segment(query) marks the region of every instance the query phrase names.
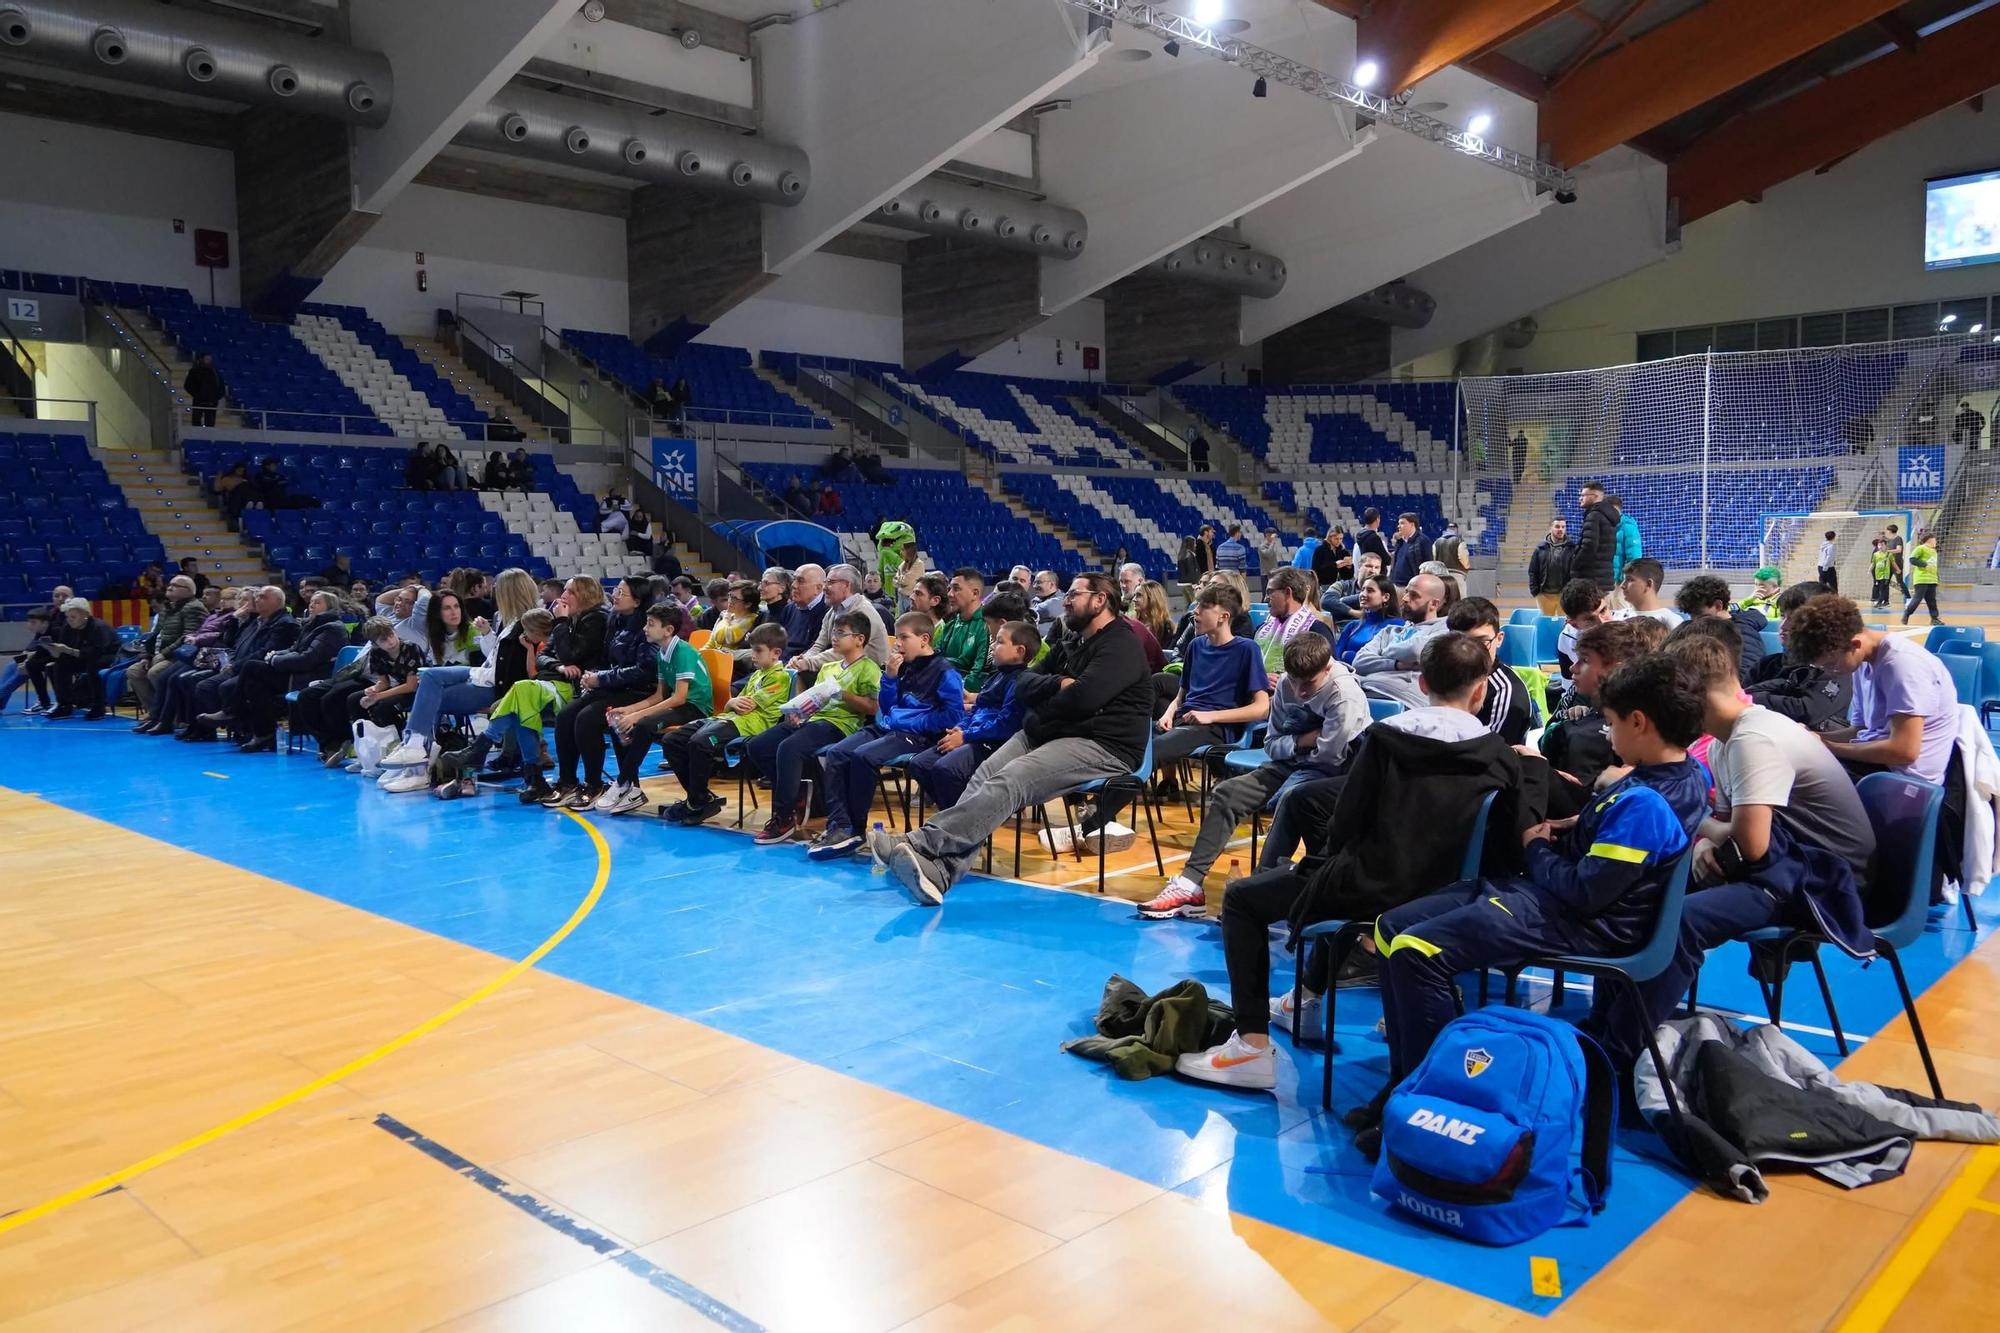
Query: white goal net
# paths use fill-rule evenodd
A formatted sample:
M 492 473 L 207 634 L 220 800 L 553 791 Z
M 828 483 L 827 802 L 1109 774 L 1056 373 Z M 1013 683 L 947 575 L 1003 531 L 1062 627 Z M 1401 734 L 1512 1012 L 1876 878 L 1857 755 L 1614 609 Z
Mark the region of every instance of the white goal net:
M 1875 539 L 1885 536 L 1891 524 L 1908 545 L 1914 516 L 1908 509 L 1865 510 L 1824 510 L 1807 513 L 1770 513 L 1763 516 L 1758 564 L 1780 569 L 1786 586 L 1819 579 L 1823 548 L 1831 543 L 1831 557 L 1838 591 L 1865 607 L 1872 605 L 1872 559 Z M 1889 602 L 1901 601 L 1893 584 L 1889 590 Z

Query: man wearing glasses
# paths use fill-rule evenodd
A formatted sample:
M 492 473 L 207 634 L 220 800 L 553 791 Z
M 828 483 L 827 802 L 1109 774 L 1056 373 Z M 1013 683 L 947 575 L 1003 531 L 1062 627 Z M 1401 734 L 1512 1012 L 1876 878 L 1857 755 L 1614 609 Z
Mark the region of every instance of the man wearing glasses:
M 1153 687 L 1145 655 L 1132 628 L 1117 612 L 1117 585 L 1104 574 L 1082 574 L 1074 580 L 1064 598 L 1064 634 L 1038 668 L 1022 674 L 1015 690 L 1027 709 L 1024 728 L 983 762 L 957 803 L 908 835 L 889 834 L 878 827 L 869 839 L 870 850 L 920 905 L 937 906 L 987 838 L 1022 808 L 1043 803 L 1090 780 L 1128 774 L 1141 762 L 1153 716 Z

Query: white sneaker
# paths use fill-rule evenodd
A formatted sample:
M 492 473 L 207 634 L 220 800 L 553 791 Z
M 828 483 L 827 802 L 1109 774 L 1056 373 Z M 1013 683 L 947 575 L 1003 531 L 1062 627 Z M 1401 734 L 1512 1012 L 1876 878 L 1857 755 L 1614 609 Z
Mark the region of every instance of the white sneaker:
M 1198 1054 L 1184 1054 L 1176 1061 L 1176 1071 L 1185 1076 L 1214 1084 L 1270 1091 L 1275 1088 L 1275 1048 L 1268 1045 L 1262 1048 L 1251 1047 L 1235 1032 L 1225 1043 Z
M 406 767 L 384 775 L 384 779 L 379 784 L 383 791 L 400 794 L 426 792 L 431 786 L 427 769 L 420 767 Z
M 1177 874 L 1169 880 L 1161 892 L 1151 900 L 1138 905 L 1137 912 L 1141 918 L 1159 920 L 1180 917 L 1195 919 L 1204 918 L 1207 914 L 1204 888 Z
M 1269 1004 L 1269 1020 L 1272 1027 L 1315 1042 L 1324 1034 L 1324 998 L 1307 992 L 1300 1010 L 1296 1016 L 1292 1007 L 1292 991 L 1271 997 Z
M 1084 850 L 1095 853 L 1101 840 L 1107 852 L 1121 851 L 1131 847 L 1136 837 L 1136 831 L 1113 821 L 1096 833 L 1079 834 L 1070 826 L 1059 826 L 1041 830 L 1037 836 L 1045 849 L 1056 855 L 1072 853 L 1080 836 Z
M 381 761 L 384 768 L 425 767 L 429 760 L 429 745 L 427 740 L 420 736 L 414 736 L 402 742 L 386 755 Z
M 635 783 L 616 783 L 589 807 L 599 815 L 629 815 L 634 811 L 644 811 L 646 807 L 646 793 L 642 793 Z
M 645 804 L 646 799 L 635 784 L 616 783 L 606 789 L 590 807 L 593 812 L 612 814 L 624 812 Z

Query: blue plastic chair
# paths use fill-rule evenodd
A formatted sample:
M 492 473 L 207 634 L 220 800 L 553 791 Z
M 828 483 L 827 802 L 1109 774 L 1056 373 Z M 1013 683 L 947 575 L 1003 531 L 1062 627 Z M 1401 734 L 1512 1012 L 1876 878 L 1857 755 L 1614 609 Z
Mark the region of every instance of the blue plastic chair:
M 1965 652 L 1949 652 L 1940 654 L 1939 660 L 1945 665 L 1953 680 L 1958 701 L 1967 706 L 1978 708 L 1980 699 L 1980 677 L 1983 660 L 1979 657 Z
M 1980 699 L 1977 705 L 1982 725 L 1986 724 L 1989 710 L 2000 707 L 2000 643 L 1981 644 L 1981 656 Z
M 1940 1081 L 1898 953 L 1922 937 L 1927 920 L 1936 844 L 1944 797 L 1943 788 L 1897 774 L 1877 773 L 1863 777 L 1857 789 L 1878 841 L 1873 875 L 1863 890 L 1864 918 L 1873 936 L 1876 952 L 1888 961 L 1934 1096 L 1943 1099 Z M 1782 1028 L 1784 975 L 1795 953 L 1812 962 L 1840 1054 L 1845 1057 L 1849 1049 L 1819 955 L 1819 946 L 1831 943 L 1819 930 L 1774 926 L 1750 932 L 1745 939 L 1777 950 L 1779 965 L 1766 995 L 1771 1023 Z M 1689 1008 L 1696 1006 L 1696 990 L 1690 987 Z
M 1083 853 L 1075 813 L 1075 804 L 1078 798 L 1103 792 L 1113 787 L 1131 787 L 1145 815 L 1158 873 L 1164 876 L 1165 870 L 1158 839 L 1158 820 L 1151 788 L 1154 766 L 1154 737 L 1156 729 L 1149 726 L 1145 749 L 1140 763 L 1130 774 L 1089 781 L 1061 796 L 1064 808 L 1065 824 L 1070 830 L 1076 858 L 1080 863 Z M 1098 838 L 1097 891 L 1100 895 L 1105 889 L 1106 853 L 1103 838 Z
M 1985 641 L 1985 629 L 1980 626 L 1948 625 L 1933 626 L 1926 635 L 1925 648 L 1933 653 L 1938 652 L 1941 644 L 1952 639 L 1965 639 L 1981 643 Z
M 1536 665 L 1558 662 L 1557 646 L 1567 622 L 1565 617 L 1544 615 L 1536 620 Z
M 1536 625 L 1541 618 L 1541 614 L 1538 608 L 1517 608 L 1511 613 L 1508 624 L 1513 625 Z
M 1372 721 L 1378 721 L 1407 711 L 1407 706 L 1399 701 L 1371 697 L 1367 700 Z
M 1939 644 L 1936 655 L 1940 656 L 1955 655 L 1965 655 L 1980 656 L 1985 646 L 1982 642 L 1968 638 L 1954 637 L 1944 640 Z
M 1652 932 L 1639 949 L 1627 955 L 1587 955 L 1553 954 L 1536 956 L 1523 960 L 1522 967 L 1548 967 L 1558 976 L 1571 971 L 1592 977 L 1600 983 L 1610 981 L 1625 990 L 1676 1125 L 1682 1124 L 1682 1111 L 1651 1025 L 1646 1020 L 1640 984 L 1661 974 L 1670 964 L 1678 946 L 1682 914 L 1694 855 L 1693 840 L 1676 861 L 1660 903 Z
M 1509 667 L 1531 667 L 1536 665 L 1537 631 L 1532 626 L 1511 624 L 1503 627 L 1503 638 L 1498 657 L 1500 664 Z
M 288 708 L 283 722 L 286 732 L 286 754 L 292 754 L 303 748 L 302 738 L 292 730 L 290 723 L 290 706 L 297 703 L 300 691 L 289 691 L 283 696 Z M 342 670 L 360 658 L 366 650 L 363 646 L 350 644 L 342 647 L 338 650 L 328 678 Z
M 1300 933 L 1300 950 L 1295 974 L 1292 1001 L 1294 1015 L 1300 1012 L 1306 952 L 1318 940 L 1327 939 L 1329 978 L 1337 978 L 1340 967 L 1357 943 L 1374 928 L 1373 920 L 1327 920 L 1305 927 Z M 1498 793 L 1490 791 L 1482 800 L 1468 830 L 1457 880 L 1477 879 L 1482 869 L 1490 818 Z M 1325 1056 L 1323 1067 L 1322 1110 L 1332 1110 L 1332 1075 L 1337 985 L 1330 984 L 1323 998 L 1323 1025 L 1322 1040 Z M 1296 1019 L 1292 1034 L 1295 1049 L 1298 1039 Z
M 1765 628 L 1760 634 L 1766 656 L 1781 654 L 1784 650 L 1778 630 L 1774 628 Z

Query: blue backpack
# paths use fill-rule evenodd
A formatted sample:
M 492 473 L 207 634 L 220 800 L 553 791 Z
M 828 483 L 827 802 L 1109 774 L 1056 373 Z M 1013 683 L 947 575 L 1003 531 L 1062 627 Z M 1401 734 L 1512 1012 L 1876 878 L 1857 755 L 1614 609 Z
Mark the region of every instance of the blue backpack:
M 1500 1246 L 1529 1239 L 1564 1221 L 1574 1184 L 1579 1180 L 1588 1213 L 1601 1212 L 1610 1183 L 1610 1143 L 1616 1104 L 1614 1079 L 1608 1059 L 1596 1043 L 1568 1023 L 1526 1010 L 1500 1007 L 1477 1010 L 1447 1023 L 1421 1064 L 1393 1090 L 1384 1109 L 1381 1152 L 1372 1181 L 1372 1192 L 1417 1220 L 1472 1241 Z

